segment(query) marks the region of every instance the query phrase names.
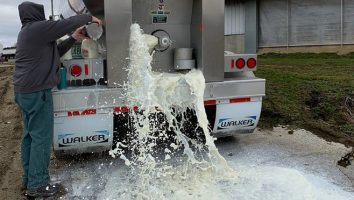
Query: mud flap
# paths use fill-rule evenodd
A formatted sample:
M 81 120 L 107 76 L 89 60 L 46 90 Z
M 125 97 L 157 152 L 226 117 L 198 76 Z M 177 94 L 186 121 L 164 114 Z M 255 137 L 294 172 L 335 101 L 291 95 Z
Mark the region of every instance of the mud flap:
M 257 102 L 252 102 L 229 104 L 221 104 L 217 105 L 216 114 L 213 130 L 213 132 L 217 138 L 224 135 L 231 135 L 237 133 L 251 133 L 254 131 L 258 124 L 260 117 L 262 105 L 262 101 L 255 101 Z
M 76 153 L 87 152 L 98 152 L 112 149 L 111 148 L 113 139 L 113 113 L 101 113 L 99 114 L 91 115 L 69 116 L 60 116 L 55 117 L 54 122 L 54 138 L 53 136 L 54 151 L 61 152 L 72 152 Z

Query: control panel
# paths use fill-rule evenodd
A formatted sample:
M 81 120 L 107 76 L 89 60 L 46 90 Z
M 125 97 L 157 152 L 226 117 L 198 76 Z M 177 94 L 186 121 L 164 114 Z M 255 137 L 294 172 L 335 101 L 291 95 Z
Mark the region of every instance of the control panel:
M 105 76 L 104 69 L 105 63 L 103 59 L 71 59 L 73 60 L 63 61 L 63 65 L 67 68 L 67 77 L 68 85 L 71 86 L 82 86 L 101 85 L 105 85 Z

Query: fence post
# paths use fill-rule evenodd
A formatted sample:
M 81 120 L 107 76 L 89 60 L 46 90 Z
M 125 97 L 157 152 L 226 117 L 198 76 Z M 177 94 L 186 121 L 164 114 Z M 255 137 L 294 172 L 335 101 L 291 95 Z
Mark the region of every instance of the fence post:
M 343 47 L 343 22 L 344 20 L 343 21 L 344 16 L 342 15 L 344 15 L 344 11 L 343 0 L 341 0 L 341 50 Z
M 289 49 L 290 41 L 290 0 L 287 0 L 287 50 Z

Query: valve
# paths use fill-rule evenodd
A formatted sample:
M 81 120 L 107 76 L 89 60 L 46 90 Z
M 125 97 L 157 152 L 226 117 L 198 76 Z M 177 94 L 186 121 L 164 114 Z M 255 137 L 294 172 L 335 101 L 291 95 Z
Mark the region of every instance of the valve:
M 161 29 L 160 29 L 153 31 L 151 35 L 152 35 L 158 38 L 158 44 L 154 49 L 154 50 L 159 52 L 163 52 L 170 48 L 170 47 L 172 44 L 172 40 L 170 39 L 170 35 L 165 31 Z

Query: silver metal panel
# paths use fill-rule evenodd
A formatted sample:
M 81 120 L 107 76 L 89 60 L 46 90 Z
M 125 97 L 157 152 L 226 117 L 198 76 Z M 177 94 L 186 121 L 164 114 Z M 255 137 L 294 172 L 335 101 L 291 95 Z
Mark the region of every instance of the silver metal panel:
M 167 24 L 152 24 L 152 11 L 160 5 L 160 1 L 154 0 L 122 0 L 118 1 L 114 0 L 106 0 L 104 5 L 105 9 L 106 32 L 108 87 L 116 87 L 123 84 L 127 77 L 127 72 L 123 69 L 127 66 L 127 62 L 129 43 L 129 30 L 132 20 L 139 23 L 146 33 L 151 33 L 157 29 L 162 29 L 167 31 L 171 36 L 173 43 L 172 47 L 168 50 L 162 53 L 156 53 L 153 65 L 154 71 L 167 72 L 175 72 L 173 69 L 173 49 L 178 48 L 191 47 L 195 49 L 194 53 L 198 68 L 203 71 L 205 77 L 207 82 L 224 81 L 224 0 L 173 0 L 164 2 L 165 6 L 165 11 L 169 12 Z
M 116 87 L 123 84 L 127 79 L 127 72 L 123 68 L 127 67 L 128 61 L 126 58 L 128 57 L 129 42 L 130 30 L 132 15 L 132 0 L 105 0 L 105 10 L 106 32 L 107 58 L 108 87 Z
M 204 98 L 207 99 L 226 99 L 238 97 L 246 97 L 265 96 L 265 79 L 253 78 L 246 78 L 242 80 L 242 79 L 235 81 L 229 81 L 209 83 L 206 84 L 206 89 L 204 94 Z
M 242 34 L 246 33 L 245 32 L 245 8 L 243 2 L 240 0 L 226 0 L 225 5 L 225 35 Z
M 82 110 L 93 108 L 102 109 L 113 108 L 117 106 L 126 106 L 122 95 L 123 93 L 123 88 L 108 88 L 91 86 L 83 88 L 85 89 L 69 88 L 66 90 L 53 90 L 54 112 L 62 112 Z M 265 80 L 257 78 L 238 78 L 241 80 L 234 81 L 230 81 L 207 83 L 204 95 L 204 99 L 215 99 L 213 100 L 228 99 L 238 97 L 258 97 L 265 96 Z
M 206 82 L 223 81 L 224 79 L 224 10 L 224 0 L 194 0 L 193 9 L 192 21 L 191 28 L 191 40 L 192 48 L 194 48 L 197 62 L 197 68 L 203 71 L 204 77 L 205 75 Z
M 164 4 L 164 9 L 160 11 L 169 12 L 167 24 L 175 25 L 186 24 L 190 24 L 191 20 L 193 0 L 171 0 L 167 1 L 167 0 L 162 3 L 158 0 L 132 0 L 133 14 L 133 22 L 139 23 L 141 25 L 148 24 L 152 24 L 152 11 L 157 11 L 160 4 Z M 155 28 L 159 28 L 160 24 L 154 24 Z
M 157 27 L 154 25 L 148 24 L 150 25 L 143 25 L 145 24 L 141 25 L 141 26 L 145 33 L 150 34 L 154 31 L 158 29 L 161 29 L 167 31 L 170 35 L 172 40 L 172 44 L 170 48 L 167 50 L 163 52 L 156 52 L 154 55 L 152 66 L 153 71 L 164 72 L 174 72 L 174 49 L 179 48 L 187 48 L 191 47 L 190 30 L 190 24 L 177 24 L 169 25 L 171 24 L 164 25 L 160 25 Z
M 174 71 L 174 49 L 179 48 L 187 48 L 191 47 L 190 38 L 190 27 L 192 15 L 192 9 L 193 1 L 189 0 L 180 0 L 166 1 L 162 3 L 157 0 L 132 0 L 133 14 L 133 21 L 139 24 L 146 34 L 150 34 L 157 30 L 164 30 L 169 34 L 172 41 L 170 48 L 163 52 L 156 52 L 154 55 L 154 60 L 152 64 L 152 70 L 160 72 L 169 72 Z M 159 5 L 164 5 L 162 12 L 167 12 L 170 14 L 165 14 L 168 16 L 166 24 L 154 24 L 152 21 L 152 12 L 156 11 L 157 13 Z
M 109 89 L 105 87 L 101 86 L 97 87 L 91 86 L 83 89 L 71 88 L 64 90 L 59 90 L 61 91 L 55 90 L 53 91 L 54 111 L 55 112 L 79 111 L 92 108 L 101 109 L 112 108 L 112 109 L 116 106 L 121 106 L 125 104 L 122 97 L 123 89 L 119 88 L 111 88 Z
M 204 75 L 207 82 L 224 81 L 224 4 L 225 4 L 224 0 L 202 0 L 202 27 L 200 27 L 202 31 L 202 70 Z
M 193 9 L 191 27 L 190 31 L 191 33 L 191 47 L 194 48 L 194 53 L 196 60 L 196 64 L 198 69 L 202 69 L 202 51 L 202 24 L 202 0 L 193 0 Z

